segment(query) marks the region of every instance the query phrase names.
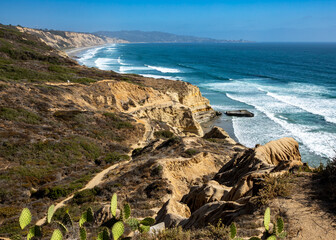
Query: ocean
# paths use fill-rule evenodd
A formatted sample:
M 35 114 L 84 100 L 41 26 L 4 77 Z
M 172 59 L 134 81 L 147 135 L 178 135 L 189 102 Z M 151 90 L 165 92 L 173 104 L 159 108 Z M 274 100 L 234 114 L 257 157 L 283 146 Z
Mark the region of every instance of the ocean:
M 78 54 L 79 62 L 90 67 L 97 67 L 104 70 L 111 70 L 121 73 L 134 73 L 148 77 L 187 81 L 199 87 L 203 95 L 210 100 L 212 107 L 216 110 L 223 112 L 228 110 L 247 109 L 256 115 L 252 118 L 227 117 L 224 113 L 215 125 L 228 127 L 228 122 L 232 122 L 234 137 L 242 144 L 248 147 L 253 147 L 257 144 L 264 144 L 272 140 L 287 136 L 294 137 L 299 143 L 303 161 L 315 166 L 325 162 L 330 158 L 336 155 L 336 43 L 262 43 L 198 44 L 116 44 L 88 49 Z

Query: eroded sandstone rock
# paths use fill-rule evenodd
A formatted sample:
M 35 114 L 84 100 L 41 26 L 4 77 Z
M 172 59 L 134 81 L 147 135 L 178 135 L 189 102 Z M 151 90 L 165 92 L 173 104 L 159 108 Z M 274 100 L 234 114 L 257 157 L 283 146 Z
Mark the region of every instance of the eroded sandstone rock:
M 191 214 L 189 209 L 187 205 L 179 202 L 173 199 L 171 199 L 166 202 L 158 213 L 156 218 L 156 222 L 161 223 L 159 222 L 164 222 L 166 227 L 173 227 L 177 225 L 182 221 L 190 217 Z
M 202 185 L 191 188 L 189 193 L 182 198 L 182 202 L 187 204 L 192 213 L 189 219 L 180 220 L 179 224 L 185 228 L 197 227 L 205 227 L 208 223 L 215 224 L 220 218 L 225 224 L 229 224 L 238 217 L 251 211 L 251 205 L 248 200 L 256 193 L 253 191 L 255 183 L 268 176 L 274 176 L 288 172 L 293 168 L 298 167 L 302 165 L 298 144 L 293 138 L 283 138 L 278 140 L 269 142 L 263 146 L 258 146 L 253 149 L 248 149 L 242 152 L 237 152 L 233 158 L 221 168 L 212 181 Z M 165 219 L 162 215 L 165 211 L 161 211 L 160 219 Z M 170 210 L 169 214 L 174 216 L 174 212 Z

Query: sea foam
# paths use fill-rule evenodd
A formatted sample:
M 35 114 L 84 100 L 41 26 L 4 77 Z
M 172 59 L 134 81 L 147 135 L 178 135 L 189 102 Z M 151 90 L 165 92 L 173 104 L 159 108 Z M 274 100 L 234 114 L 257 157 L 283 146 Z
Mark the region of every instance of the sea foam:
M 100 69 L 105 70 L 109 70 L 112 68 L 108 65 L 117 63 L 117 59 L 105 58 L 99 58 L 95 60 L 95 65 Z
M 178 69 L 164 67 L 160 67 L 148 65 L 146 65 L 148 68 L 153 69 L 160 72 L 165 73 L 177 73 L 182 72 Z
M 287 121 L 276 116 L 276 113 L 281 112 L 283 108 L 288 108 L 288 105 L 280 102 L 272 102 L 271 100 L 263 98 L 257 98 L 254 96 L 245 96 L 230 94 L 225 94 L 230 98 L 234 100 L 250 105 L 267 116 L 271 120 L 281 126 L 286 132 L 285 136 L 293 136 L 300 141 L 305 145 L 313 152 L 321 156 L 326 157 L 331 157 L 335 154 L 331 146 L 335 145 L 336 141 L 335 134 L 323 131 L 319 131 L 317 126 L 298 124 L 294 124 Z M 277 135 L 279 134 L 279 131 L 276 131 Z

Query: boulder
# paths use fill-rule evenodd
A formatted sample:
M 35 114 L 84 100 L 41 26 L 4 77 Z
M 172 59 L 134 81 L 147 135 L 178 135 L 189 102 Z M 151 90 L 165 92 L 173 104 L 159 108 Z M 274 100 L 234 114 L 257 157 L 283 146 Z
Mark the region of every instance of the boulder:
M 236 144 L 236 143 L 229 135 L 225 130 L 217 126 L 214 126 L 209 132 L 204 135 L 204 138 L 207 139 L 212 138 L 221 139 L 225 139 L 228 143 L 232 144 Z
M 158 213 L 156 218 L 156 222 L 164 222 L 165 226 L 168 228 L 174 227 L 178 225 L 182 220 L 189 218 L 191 214 L 189 209 L 187 205 L 179 202 L 173 199 L 171 199 L 166 202 Z
M 223 224 L 228 225 L 237 217 L 243 214 L 246 214 L 249 210 L 245 205 L 230 201 L 231 202 L 221 201 L 216 202 L 208 203 L 203 206 L 196 211 L 187 219 L 181 221 L 179 225 L 186 229 L 195 228 L 200 228 L 208 226 L 208 224 L 216 225 L 220 218 Z
M 228 186 L 232 186 L 232 188 L 228 195 L 222 200 L 231 201 L 237 200 L 244 196 L 252 194 L 253 183 L 255 178 L 263 178 L 267 175 L 273 174 L 274 175 L 281 173 L 288 172 L 291 168 L 302 165 L 300 153 L 298 147 L 298 143 L 292 138 L 284 138 L 267 143 L 263 146 L 259 146 L 254 149 L 249 149 L 242 153 L 238 154 L 229 162 L 223 166 L 221 170 L 216 174 L 214 179 L 220 183 Z
M 229 193 L 230 192 L 231 188 L 220 184 L 216 181 L 212 180 L 202 186 L 198 186 L 192 187 L 189 193 L 184 196 L 183 197 L 181 201 L 182 202 L 186 204 L 187 204 L 191 211 L 192 212 L 196 211 L 198 209 L 204 205 L 210 202 L 221 201 L 222 197 Z
M 204 138 L 216 138 L 223 139 L 230 138 L 229 134 L 221 128 L 216 126 L 214 126 L 209 132 L 204 135 Z
M 254 117 L 254 114 L 253 113 L 246 110 L 235 110 L 233 111 L 226 111 L 226 115 L 230 116 L 245 117 Z

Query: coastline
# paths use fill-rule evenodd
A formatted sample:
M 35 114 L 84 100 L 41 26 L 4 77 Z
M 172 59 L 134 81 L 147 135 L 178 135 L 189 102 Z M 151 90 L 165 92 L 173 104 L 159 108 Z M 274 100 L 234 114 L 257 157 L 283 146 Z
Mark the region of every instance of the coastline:
M 233 126 L 232 117 L 225 116 L 225 112 L 220 111 L 218 111 L 222 113 L 222 115 L 213 119 L 206 123 L 202 124 L 201 125 L 203 129 L 204 133 L 205 133 L 209 132 L 212 128 L 213 126 L 217 126 L 222 128 L 228 133 L 230 137 L 236 141 L 238 143 L 240 142 L 239 141 L 236 135 L 235 135 Z M 87 50 L 111 45 L 111 43 L 107 44 L 97 45 L 92 46 L 76 48 L 72 48 L 61 50 L 64 52 L 71 58 L 76 61 L 79 65 L 77 54 L 81 53 Z M 170 81 L 174 81 L 175 80 L 163 78 L 166 80 Z M 138 76 L 145 77 L 141 75 L 140 75 Z M 213 108 L 211 104 L 209 105 Z M 121 74 L 123 73 L 118 73 Z
M 106 43 L 108 44 L 96 45 L 84 47 L 76 48 L 61 49 L 61 51 L 65 52 L 69 57 L 77 61 L 77 56 L 76 56 L 77 54 L 90 49 L 95 49 L 93 48 L 108 46 L 112 44 L 116 44 L 114 43 Z

